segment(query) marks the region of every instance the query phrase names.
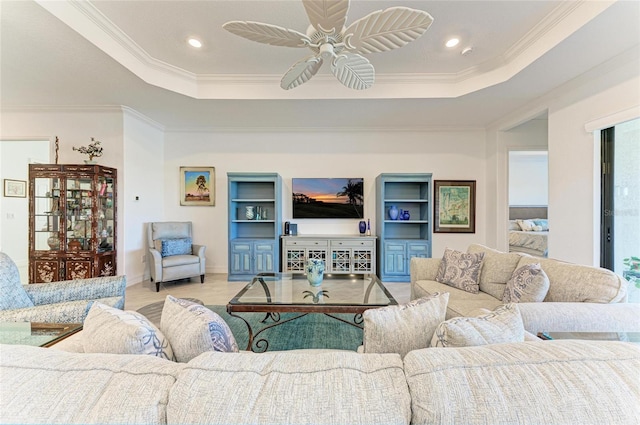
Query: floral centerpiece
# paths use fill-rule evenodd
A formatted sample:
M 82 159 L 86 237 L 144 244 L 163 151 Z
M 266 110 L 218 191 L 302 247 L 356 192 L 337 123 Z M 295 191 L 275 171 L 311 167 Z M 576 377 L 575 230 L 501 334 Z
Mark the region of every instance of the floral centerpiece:
M 100 146 L 101 142 L 96 140 L 92 137 L 91 138 L 92 143 L 87 146 L 82 146 L 78 148 L 74 147 L 72 149 L 81 153 L 89 156 L 89 160 L 85 160 L 85 163 L 90 164 L 94 164 L 93 157 L 101 157 L 103 153 L 103 148 Z

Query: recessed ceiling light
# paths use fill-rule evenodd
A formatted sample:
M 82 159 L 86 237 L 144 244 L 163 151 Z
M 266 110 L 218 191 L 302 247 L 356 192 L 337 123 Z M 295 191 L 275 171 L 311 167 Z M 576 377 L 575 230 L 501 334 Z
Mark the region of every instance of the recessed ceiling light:
M 452 38 L 446 42 L 446 47 L 452 47 L 456 46 L 459 42 L 459 39 L 455 38 Z
M 202 42 L 197 39 L 193 38 L 189 38 L 188 41 L 189 45 L 190 45 L 195 48 L 201 48 L 202 46 Z

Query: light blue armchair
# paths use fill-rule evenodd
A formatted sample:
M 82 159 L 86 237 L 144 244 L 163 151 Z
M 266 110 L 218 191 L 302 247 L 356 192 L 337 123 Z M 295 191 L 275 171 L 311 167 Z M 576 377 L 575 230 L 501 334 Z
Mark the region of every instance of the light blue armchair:
M 21 284 L 17 267 L 8 255 L 0 252 L 0 322 L 12 322 L 27 321 L 51 323 L 83 323 L 94 300 L 120 309 L 124 308 L 126 282 L 125 276 L 111 276 L 26 285 Z

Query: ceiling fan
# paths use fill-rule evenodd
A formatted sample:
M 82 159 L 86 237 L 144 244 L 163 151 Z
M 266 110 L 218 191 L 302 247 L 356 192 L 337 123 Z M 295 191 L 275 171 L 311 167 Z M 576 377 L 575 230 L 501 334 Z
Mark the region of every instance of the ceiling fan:
M 433 22 L 433 18 L 426 12 L 405 7 L 394 7 L 373 12 L 345 27 L 350 0 L 302 0 L 310 22 L 306 34 L 274 25 L 250 21 L 231 21 L 224 24 L 223 28 L 232 33 L 250 40 L 271 45 L 302 48 L 307 46 L 314 54 L 295 63 L 284 75 L 281 81 L 281 87 L 286 90 L 294 88 L 310 80 L 318 71 L 325 60 L 330 61 L 331 71 L 342 84 L 349 88 L 359 90 L 370 88 L 374 81 L 375 72 L 372 64 L 362 55 L 372 53 L 383 52 L 402 47 L 421 36 Z

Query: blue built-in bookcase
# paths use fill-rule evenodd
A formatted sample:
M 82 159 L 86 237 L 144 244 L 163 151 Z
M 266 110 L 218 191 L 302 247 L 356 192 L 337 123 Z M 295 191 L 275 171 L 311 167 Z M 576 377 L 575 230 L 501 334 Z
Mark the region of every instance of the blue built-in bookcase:
M 431 203 L 432 177 L 430 173 L 413 174 L 403 173 L 395 174 L 385 173 L 379 175 L 376 179 L 376 227 L 378 234 L 378 265 L 377 269 L 381 280 L 389 282 L 410 282 L 410 276 L 409 264 L 412 257 L 431 257 L 432 241 L 432 207 Z M 393 220 L 388 211 L 393 207 L 398 210 L 409 211 L 410 216 L 408 220 L 397 218 Z
M 249 280 L 258 273 L 273 272 L 279 271 L 279 243 L 282 225 L 282 179 L 277 173 L 242 173 L 228 172 L 228 216 L 229 248 L 228 280 L 234 281 Z M 249 206 L 250 214 L 246 213 Z

